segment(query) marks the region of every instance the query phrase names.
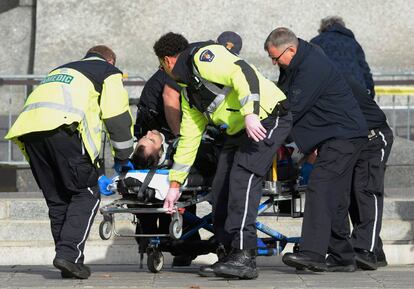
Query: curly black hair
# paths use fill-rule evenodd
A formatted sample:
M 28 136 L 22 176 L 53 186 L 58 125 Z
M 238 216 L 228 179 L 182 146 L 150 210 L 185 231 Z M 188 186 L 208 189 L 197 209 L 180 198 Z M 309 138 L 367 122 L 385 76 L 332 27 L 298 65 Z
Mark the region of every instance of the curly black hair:
M 158 41 L 156 41 L 153 47 L 155 54 L 160 58 L 162 58 L 166 56 L 174 56 L 180 53 L 186 49 L 189 45 L 189 44 L 186 38 L 180 34 L 170 32 L 160 37 Z

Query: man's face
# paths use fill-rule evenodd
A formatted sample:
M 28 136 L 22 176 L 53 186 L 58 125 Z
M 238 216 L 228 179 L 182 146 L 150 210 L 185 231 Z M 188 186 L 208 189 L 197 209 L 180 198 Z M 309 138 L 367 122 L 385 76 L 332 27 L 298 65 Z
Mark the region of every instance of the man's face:
M 142 146 L 144 147 L 145 155 L 160 154 L 163 141 L 163 139 L 159 131 L 155 130 L 150 130 L 152 131 L 148 131 L 146 135 L 139 139 L 137 146 Z
M 276 47 L 270 44 L 267 48 L 267 53 L 268 51 L 269 58 L 271 58 L 273 65 L 278 65 L 279 67 L 284 69 L 288 67 L 293 57 L 296 53 L 296 48 L 293 46 L 284 46 Z
M 172 74 L 172 70 L 174 69 L 177 58 L 177 56 L 166 56 L 163 58 L 159 58 L 159 64 L 160 62 L 159 68 L 165 71 L 172 79 L 177 80 L 175 76 Z

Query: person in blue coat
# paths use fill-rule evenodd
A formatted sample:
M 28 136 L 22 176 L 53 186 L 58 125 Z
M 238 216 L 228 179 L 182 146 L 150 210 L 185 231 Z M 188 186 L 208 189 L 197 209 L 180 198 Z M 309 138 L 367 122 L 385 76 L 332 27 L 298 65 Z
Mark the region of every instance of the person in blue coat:
M 331 16 L 322 19 L 319 30 L 318 29 L 319 35 L 310 40 L 310 42 L 319 46 L 323 49 L 325 53 L 328 57 L 345 76 L 353 76 L 360 85 L 366 88 L 368 93 L 372 98 L 375 96 L 374 83 L 370 68 L 366 60 L 364 51 L 361 46 L 355 38 L 354 34 L 350 29 L 346 28 L 345 24 L 342 18 L 337 16 Z

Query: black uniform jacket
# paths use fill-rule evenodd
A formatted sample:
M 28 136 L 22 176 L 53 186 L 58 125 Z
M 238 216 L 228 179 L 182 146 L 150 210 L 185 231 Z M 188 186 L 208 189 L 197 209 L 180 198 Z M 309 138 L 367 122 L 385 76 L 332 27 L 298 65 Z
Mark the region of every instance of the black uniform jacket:
M 281 68 L 279 77 L 278 86 L 287 96 L 293 117 L 293 123 L 292 136 L 302 153 L 309 153 L 325 141 L 332 138 L 346 139 L 360 137 L 366 137 L 368 133 L 366 122 L 357 102 L 353 96 L 351 89 L 341 74 L 319 47 L 300 39 L 296 54 L 287 68 Z

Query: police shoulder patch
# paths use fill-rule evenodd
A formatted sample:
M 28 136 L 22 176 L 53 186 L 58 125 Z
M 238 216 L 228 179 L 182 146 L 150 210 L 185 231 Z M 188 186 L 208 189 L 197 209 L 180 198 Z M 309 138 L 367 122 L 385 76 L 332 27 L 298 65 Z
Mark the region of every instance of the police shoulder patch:
M 205 62 L 212 62 L 215 56 L 209 49 L 207 49 L 203 51 L 202 52 L 199 57 L 199 60 Z

